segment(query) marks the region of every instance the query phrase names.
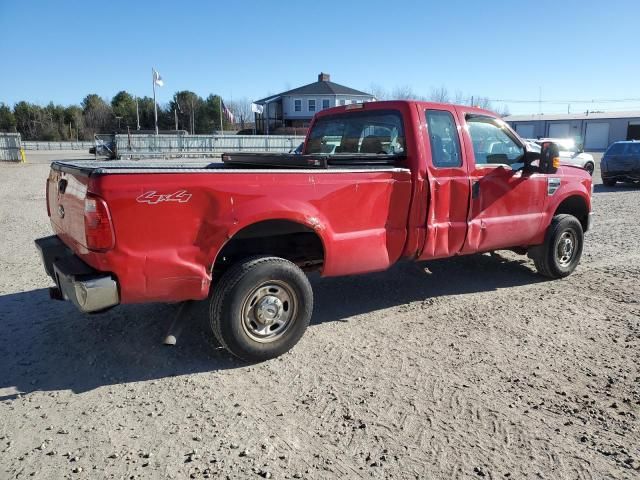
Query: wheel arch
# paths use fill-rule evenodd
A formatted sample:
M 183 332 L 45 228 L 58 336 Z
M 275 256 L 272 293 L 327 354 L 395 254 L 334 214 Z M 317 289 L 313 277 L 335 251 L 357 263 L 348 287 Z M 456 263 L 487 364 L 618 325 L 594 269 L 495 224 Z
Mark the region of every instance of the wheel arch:
M 323 235 L 324 225 L 318 217 L 310 216 L 302 218 L 284 217 L 256 219 L 236 228 L 228 234 L 227 239 L 215 254 L 211 265 L 212 271 L 223 271 L 230 265 L 242 258 L 255 255 L 268 255 L 282 257 L 295 263 L 302 268 L 311 269 L 321 268 L 326 261 L 327 253 L 327 242 Z
M 576 217 L 579 221 L 584 231 L 587 231 L 589 223 L 589 214 L 590 210 L 588 200 L 581 195 L 577 194 L 573 194 L 566 197 L 559 202 L 554 211 L 552 218 L 560 214 L 568 214 Z

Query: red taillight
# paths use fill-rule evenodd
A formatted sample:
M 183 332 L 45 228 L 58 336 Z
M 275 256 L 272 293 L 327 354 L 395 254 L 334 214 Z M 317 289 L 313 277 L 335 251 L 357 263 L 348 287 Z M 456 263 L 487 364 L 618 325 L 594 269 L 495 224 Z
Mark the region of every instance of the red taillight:
M 84 209 L 84 217 L 86 241 L 86 245 L 90 250 L 103 251 L 113 248 L 115 241 L 110 215 L 106 202 L 102 199 L 90 194 L 86 195 Z

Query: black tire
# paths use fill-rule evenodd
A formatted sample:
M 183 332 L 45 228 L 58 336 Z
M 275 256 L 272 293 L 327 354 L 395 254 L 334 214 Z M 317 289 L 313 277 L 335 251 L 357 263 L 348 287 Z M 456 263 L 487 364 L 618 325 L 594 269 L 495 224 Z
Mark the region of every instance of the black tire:
M 595 169 L 595 165 L 593 163 L 589 162 L 584 166 L 584 169 L 588 172 L 590 176 L 594 176 L 593 175 Z
M 554 217 L 546 232 L 545 241 L 541 246 L 529 248 L 529 255 L 533 260 L 538 273 L 544 276 L 555 279 L 568 276 L 576 269 L 581 257 L 584 238 L 582 226 L 575 216 L 564 214 L 559 214 Z M 571 253 L 568 253 L 569 245 L 567 241 L 571 243 Z
M 313 292 L 307 277 L 301 269 L 290 261 L 277 257 L 260 256 L 248 258 L 233 265 L 223 274 L 213 289 L 210 302 L 209 315 L 210 326 L 216 338 L 230 353 L 247 362 L 258 362 L 277 357 L 288 351 L 299 341 L 309 324 L 313 308 Z
M 603 178 L 602 180 L 604 185 L 608 187 L 614 187 L 616 184 L 618 182 L 614 179 Z

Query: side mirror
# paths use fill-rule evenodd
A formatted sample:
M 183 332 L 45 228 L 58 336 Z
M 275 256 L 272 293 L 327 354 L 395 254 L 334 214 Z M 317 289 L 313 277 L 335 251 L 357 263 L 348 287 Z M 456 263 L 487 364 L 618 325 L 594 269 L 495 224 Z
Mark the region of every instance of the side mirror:
M 542 173 L 551 174 L 555 174 L 560 165 L 560 154 L 558 145 L 552 142 L 544 142 L 541 146 L 540 160 L 539 165 L 539 171 Z

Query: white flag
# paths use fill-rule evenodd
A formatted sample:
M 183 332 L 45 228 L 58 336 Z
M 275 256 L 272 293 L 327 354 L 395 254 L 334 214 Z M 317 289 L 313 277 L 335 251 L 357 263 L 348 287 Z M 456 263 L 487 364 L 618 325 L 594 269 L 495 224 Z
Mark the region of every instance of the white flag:
M 162 87 L 164 84 L 163 80 L 159 73 L 153 69 L 153 80 L 155 84 Z
M 252 103 L 251 106 L 251 111 L 254 113 L 262 114 L 263 112 L 263 105 L 255 104 L 257 103 Z

